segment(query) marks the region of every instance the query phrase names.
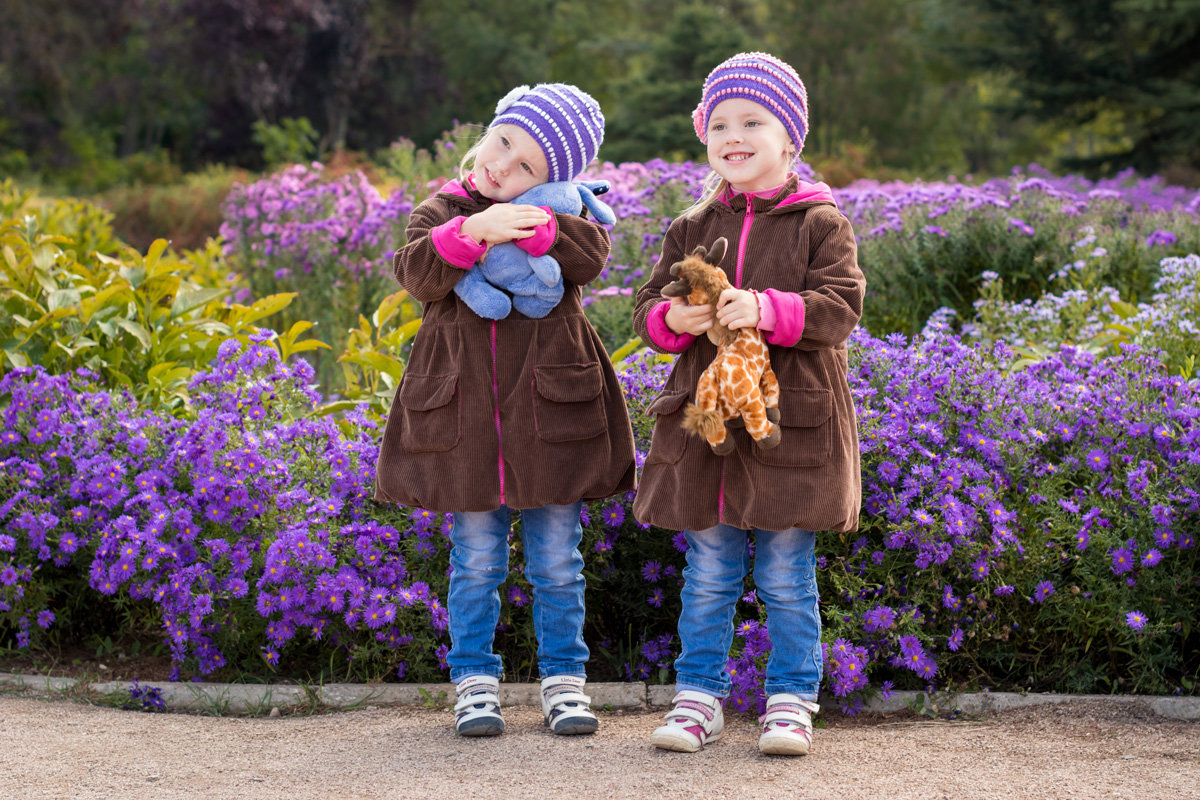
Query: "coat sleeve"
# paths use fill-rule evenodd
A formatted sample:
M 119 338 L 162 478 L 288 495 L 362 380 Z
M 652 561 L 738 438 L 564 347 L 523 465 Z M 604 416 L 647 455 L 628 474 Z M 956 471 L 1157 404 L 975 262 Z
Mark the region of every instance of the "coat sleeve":
M 570 214 L 554 213 L 557 232 L 554 242 L 546 253 L 558 261 L 564 281 L 580 286 L 588 284 L 600 274 L 608 260 L 611 244 L 608 231 L 594 221 Z
M 857 245 L 851 224 L 845 216 L 831 206 L 812 210 L 819 216 L 812 220 L 813 227 L 809 248 L 809 260 L 806 276 L 806 289 L 798 295 L 803 303 L 802 330 L 799 340 L 791 344 L 801 347 L 823 347 L 838 346 L 846 341 L 861 317 L 865 288 L 865 278 L 857 262 Z M 780 304 L 776 301 L 777 312 Z
M 459 215 L 457 209 L 444 201 L 434 197 L 422 203 L 412 212 L 406 231 L 406 244 L 395 252 L 393 262 L 394 274 L 398 282 L 416 300 L 423 303 L 439 300 L 447 296 L 465 273 L 464 269 L 447 261 L 437 249 L 431 231 Z
M 661 353 L 677 353 L 685 351 L 697 338 L 689 334 L 676 334 L 666 327 L 663 311 L 657 309 L 669 300 L 661 295 L 662 289 L 674 280 L 669 271 L 672 265 L 683 259 L 685 246 L 682 217 L 673 221 L 664 238 L 662 253 L 648 280 L 639 290 L 636 297 L 633 324 L 635 333 L 652 349 Z

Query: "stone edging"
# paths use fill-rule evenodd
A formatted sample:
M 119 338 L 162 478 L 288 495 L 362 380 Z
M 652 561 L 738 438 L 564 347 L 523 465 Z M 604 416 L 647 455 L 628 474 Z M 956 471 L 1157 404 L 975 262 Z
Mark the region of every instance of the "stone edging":
M 326 684 L 318 686 L 202 683 L 138 682 L 139 687 L 158 689 L 166 707 L 173 710 L 244 714 L 266 714 L 275 709 L 284 710 L 301 707 L 352 708 L 370 705 L 447 705 L 454 694 L 454 684 Z M 865 712 L 892 713 L 911 709 L 916 702 L 935 713 L 985 714 L 1027 706 L 1093 700 L 1122 704 L 1142 704 L 1160 716 L 1181 720 L 1200 720 L 1200 697 L 1177 697 L 1114 695 L 1083 695 L 994 692 L 928 695 L 918 691 L 897 691 L 886 701 L 876 697 L 865 705 Z M 589 683 L 587 687 L 594 708 L 629 709 L 665 708 L 670 705 L 674 687 L 637 682 Z M 55 693 L 76 693 L 106 695 L 128 693 L 132 684 L 126 681 L 86 682 L 78 679 L 6 673 L 0 673 L 0 687 Z M 501 702 L 506 705 L 538 705 L 540 701 L 538 683 L 505 683 L 501 685 Z M 836 707 L 836 701 L 829 697 L 827 707 Z

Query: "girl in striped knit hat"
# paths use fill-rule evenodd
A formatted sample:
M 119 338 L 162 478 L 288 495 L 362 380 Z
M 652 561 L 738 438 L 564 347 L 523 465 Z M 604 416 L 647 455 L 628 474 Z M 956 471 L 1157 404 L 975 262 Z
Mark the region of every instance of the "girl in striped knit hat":
M 687 543 L 674 706 L 650 740 L 661 749 L 695 752 L 719 737 L 723 726 L 721 705 L 732 689 L 728 665 L 735 609 L 752 563 L 758 599 L 765 604 L 772 648 L 765 675 L 766 704 L 759 747 L 763 753 L 796 755 L 808 753 L 823 667 L 814 552 L 815 530 L 853 531 L 857 526 L 861 496 L 856 418 L 847 380 L 846 339 L 859 320 L 865 287 L 850 223 L 837 207 L 828 185 L 803 183 L 792 169 L 809 129 L 808 97 L 803 83 L 789 65 L 765 53 L 742 53 L 718 65 L 706 79 L 693 122 L 713 171 L 704 197 L 670 225 L 657 266 L 637 295 L 634 324 L 643 341 L 660 352 L 679 354 L 665 388 L 648 409 L 658 416 L 633 510 L 640 521 L 684 532 Z M 779 386 L 779 445 L 760 449 L 744 429 L 733 429 L 717 449 L 682 428 L 685 404 L 695 397 L 698 379 L 717 351 L 707 335 L 716 321 L 731 329 L 750 327 L 763 332 Z M 734 288 L 724 290 L 715 306 L 689 306 L 684 298 L 662 296 L 672 265 L 701 245 L 709 249 L 720 236 L 730 243 L 722 266 Z
M 611 248 L 608 232 L 589 218 L 508 202 L 539 183 L 575 180 L 596 154 L 604 136 L 604 118 L 595 100 L 573 85 L 520 86 L 501 100 L 485 135 L 466 155 L 459 180 L 451 181 L 411 212 L 406 244 L 395 252 L 394 272 L 401 285 L 423 305 L 423 319 L 389 415 L 378 458 L 375 499 L 453 514 L 450 588 L 446 605 L 452 646 L 446 658 L 457 689 L 455 728 L 463 736 L 492 736 L 504 731 L 498 689 L 504 666 L 492 647 L 500 609 L 498 590 L 508 576 L 509 539 L 514 511 L 520 514 L 526 574 L 533 588 L 533 616 L 545 719 L 554 734 L 588 734 L 599 726 L 584 690 L 588 650 L 582 636 L 585 585 L 580 551 L 582 501 L 629 491 L 634 487 L 634 448 L 624 397 L 601 339 L 581 310 L 581 288 L 600 274 Z M 528 318 L 516 310 L 501 320 L 483 319 L 458 297 L 453 287 L 496 244 L 511 241 L 534 256 L 549 254 L 560 264 L 565 296 L 544 318 Z

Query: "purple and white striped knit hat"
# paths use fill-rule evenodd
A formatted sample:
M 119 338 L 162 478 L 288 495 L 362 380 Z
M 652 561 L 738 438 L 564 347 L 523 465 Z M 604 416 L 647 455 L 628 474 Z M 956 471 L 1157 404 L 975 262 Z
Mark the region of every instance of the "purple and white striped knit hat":
M 707 132 L 709 120 L 715 107 L 722 101 L 733 98 L 743 98 L 762 105 L 770 111 L 783 123 L 796 147 L 797 154 L 802 150 L 808 127 L 808 101 L 806 87 L 792 67 L 771 55 L 760 52 L 747 52 L 733 56 L 714 68 L 705 80 L 701 101 L 693 113 L 695 130 L 702 143 L 707 144 Z
M 517 87 L 501 99 L 496 108 L 496 116 L 488 128 L 501 124 L 517 125 L 531 135 L 543 149 L 549 169 L 549 181 L 570 181 L 578 177 L 595 156 L 603 140 L 605 120 L 598 104 L 589 94 L 570 84 L 551 83 Z

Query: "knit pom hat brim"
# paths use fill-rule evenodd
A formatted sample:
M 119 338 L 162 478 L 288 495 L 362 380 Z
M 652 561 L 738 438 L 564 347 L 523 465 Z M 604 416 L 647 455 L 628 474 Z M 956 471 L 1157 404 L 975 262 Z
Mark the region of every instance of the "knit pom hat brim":
M 806 88 L 794 69 L 784 62 L 767 53 L 749 52 L 733 56 L 713 69 L 705 81 L 700 102 L 693 113 L 694 128 L 701 142 L 707 144 L 708 123 L 715 107 L 722 101 L 733 98 L 746 99 L 764 106 L 785 125 L 798 154 L 802 149 L 808 128 L 808 101 Z
M 598 104 L 589 94 L 570 84 L 552 83 L 517 87 L 500 100 L 496 108 L 496 116 L 488 128 L 501 124 L 517 125 L 531 135 L 546 155 L 550 181 L 568 181 L 577 178 L 595 157 L 603 141 L 605 121 Z

